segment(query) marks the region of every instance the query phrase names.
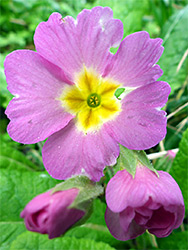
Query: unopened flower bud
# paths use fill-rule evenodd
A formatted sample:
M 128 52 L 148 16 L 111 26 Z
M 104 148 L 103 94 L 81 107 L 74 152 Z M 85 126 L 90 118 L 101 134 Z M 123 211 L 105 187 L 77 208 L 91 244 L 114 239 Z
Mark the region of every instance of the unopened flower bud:
M 48 234 L 50 239 L 57 237 L 64 233 L 73 225 L 85 215 L 85 211 L 79 209 L 73 208 L 68 207 L 73 203 L 79 192 L 79 189 L 75 188 L 72 188 L 67 190 L 55 192 L 56 193 L 51 194 L 51 191 L 46 192 L 41 194 L 37 196 L 27 204 L 24 210 L 22 211 L 21 216 L 25 220 L 26 228 L 31 231 L 38 232 L 42 234 Z
M 172 177 L 166 172 L 158 171 L 159 177 L 153 172 L 147 168 L 139 165 L 136 170 L 136 174 L 134 178 L 126 170 L 120 171 L 110 180 L 107 186 L 106 193 L 107 208 L 105 216 L 106 223 L 112 235 L 119 240 L 127 240 L 135 238 L 143 233 L 147 230 L 158 237 L 166 237 L 171 233 L 173 229 L 178 228 L 181 224 L 183 220 L 185 211 L 183 199 L 181 191 L 178 185 Z

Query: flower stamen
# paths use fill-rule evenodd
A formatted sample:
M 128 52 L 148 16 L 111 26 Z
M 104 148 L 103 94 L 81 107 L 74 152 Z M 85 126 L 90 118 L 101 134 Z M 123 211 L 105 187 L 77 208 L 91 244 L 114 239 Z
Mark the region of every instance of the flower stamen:
M 89 95 L 87 99 L 87 103 L 89 107 L 94 108 L 98 107 L 101 103 L 101 99 L 100 95 L 97 94 L 97 93 L 93 93 Z

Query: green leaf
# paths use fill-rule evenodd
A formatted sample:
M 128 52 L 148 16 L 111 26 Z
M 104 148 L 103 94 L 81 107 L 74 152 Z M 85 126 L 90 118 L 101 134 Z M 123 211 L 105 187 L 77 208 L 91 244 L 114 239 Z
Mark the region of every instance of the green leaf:
M 159 64 L 163 70 L 164 73 L 160 80 L 167 81 L 170 85 L 172 90 L 171 93 L 173 95 L 174 91 L 186 84 L 186 80 L 188 69 L 188 56 L 186 56 L 188 36 L 188 32 L 186 32 L 187 28 L 188 18 L 188 7 L 186 7 L 180 11 L 172 16 L 171 16 L 169 20 L 164 27 L 162 34 L 162 36 L 164 39 L 163 44 L 165 49 L 163 54 L 160 60 L 159 59 Z M 182 65 L 179 70 L 178 65 L 180 66 L 180 61 L 183 60 L 183 56 L 186 57 L 184 61 L 182 61 Z
M 169 236 L 166 238 L 159 239 L 157 240 L 159 247 L 159 249 L 164 250 L 168 249 L 171 250 L 187 250 L 188 248 L 188 231 L 185 231 L 181 232 L 174 232 Z
M 19 221 L 15 221 L 13 222 L 0 222 L 1 233 L 0 242 L 0 250 L 9 250 L 10 248 L 10 243 L 15 240 L 17 236 L 26 231 L 26 229 L 24 223 L 24 222 Z
M 0 168 L 13 169 L 19 169 L 24 171 L 25 170 L 29 170 L 31 171 L 38 170 L 38 167 L 29 160 L 27 158 L 25 155 L 16 149 L 2 144 L 3 147 L 1 148 L 0 153 Z
M 88 239 L 77 239 L 73 237 L 65 237 L 48 240 L 47 236 L 45 235 L 41 235 L 34 233 L 29 232 L 25 232 L 16 238 L 16 240 L 12 242 L 10 249 L 11 250 L 18 250 L 22 249 L 27 250 L 61 250 L 92 250 L 111 250 L 115 249 L 111 247 L 107 244 L 100 242 L 95 242 L 94 240 Z
M 180 187 L 181 190 L 184 198 L 186 213 L 188 213 L 188 128 L 184 133 L 179 145 L 179 150 L 173 162 L 172 168 L 170 169 L 170 173 L 177 182 Z

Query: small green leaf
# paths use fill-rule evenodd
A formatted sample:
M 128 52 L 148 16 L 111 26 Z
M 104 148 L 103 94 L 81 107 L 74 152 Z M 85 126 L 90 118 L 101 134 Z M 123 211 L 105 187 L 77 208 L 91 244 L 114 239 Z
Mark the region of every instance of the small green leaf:
M 27 232 L 25 232 L 19 236 L 13 241 L 11 245 L 10 250 L 22 250 L 20 249 L 29 250 L 80 250 L 114 250 L 114 248 L 113 248 L 107 244 L 101 242 L 97 242 L 93 240 L 89 239 L 79 239 L 72 237 L 65 237 L 48 240 L 47 236 L 46 235 L 42 235 L 35 233 Z
M 173 162 L 173 164 L 170 170 L 170 173 L 177 182 L 180 187 L 181 190 L 184 198 L 186 212 L 188 215 L 188 128 L 184 133 L 179 145 L 179 150 Z
M 125 88 L 118 88 L 115 92 L 115 94 L 113 94 L 117 97 L 115 98 L 118 98 L 118 100 L 121 95 L 125 90 Z

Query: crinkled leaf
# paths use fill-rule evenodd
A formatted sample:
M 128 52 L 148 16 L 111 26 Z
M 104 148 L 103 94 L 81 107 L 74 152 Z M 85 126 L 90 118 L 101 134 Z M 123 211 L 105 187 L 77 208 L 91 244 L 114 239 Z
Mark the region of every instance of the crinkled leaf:
M 26 229 L 24 223 L 24 222 L 19 221 L 5 222 L 1 222 L 0 220 L 0 230 L 1 234 L 0 241 L 0 249 L 3 250 L 9 250 L 10 248 L 10 243 L 15 240 L 17 236 L 26 231 Z
M 111 250 L 115 249 L 113 248 L 107 244 L 101 242 L 97 242 L 93 240 L 89 239 L 77 239 L 73 237 L 65 237 L 48 240 L 47 236 L 45 235 L 41 235 L 34 233 L 29 232 L 25 232 L 19 236 L 13 241 L 11 245 L 10 250 L 18 250 L 22 249 L 27 250 L 61 250 L 92 250 Z
M 170 173 L 177 182 L 182 192 L 184 199 L 186 211 L 188 214 L 188 128 L 184 133 L 179 145 L 179 150 L 173 162 L 173 164 L 170 170 Z

